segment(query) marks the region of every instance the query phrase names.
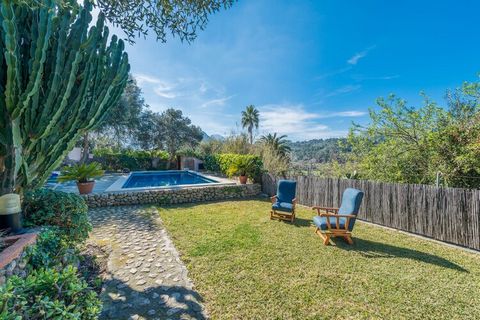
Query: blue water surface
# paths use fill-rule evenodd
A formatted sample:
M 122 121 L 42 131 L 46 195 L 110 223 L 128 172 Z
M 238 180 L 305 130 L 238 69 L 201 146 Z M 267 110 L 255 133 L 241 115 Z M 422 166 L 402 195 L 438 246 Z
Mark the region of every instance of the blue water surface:
M 157 171 L 155 172 L 133 172 L 125 183 L 121 188 L 134 188 L 157 187 L 173 186 L 198 184 L 215 183 L 216 181 L 197 174 L 193 172 L 185 171 L 165 171 L 161 172 Z

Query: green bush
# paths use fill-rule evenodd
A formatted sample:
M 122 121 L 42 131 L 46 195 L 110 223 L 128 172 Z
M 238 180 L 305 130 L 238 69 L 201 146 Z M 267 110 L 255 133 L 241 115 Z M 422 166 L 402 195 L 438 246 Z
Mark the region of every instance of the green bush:
M 126 169 L 133 170 L 167 170 L 169 156 L 166 151 L 158 150 L 149 151 L 143 150 L 126 150 L 116 151 L 106 148 L 104 149 L 98 149 L 94 150 L 94 156 L 93 161 L 98 162 L 106 169 L 112 171 L 118 171 Z M 158 159 L 158 164 L 154 167 L 154 159 Z
M 76 268 L 69 266 L 61 270 L 47 269 L 33 270 L 26 278 L 22 278 L 15 276 L 9 278 L 5 286 L 0 288 L 0 303 L 2 307 L 0 315 L 0 319 L 97 319 L 101 309 L 101 303 L 96 293 L 89 288 L 86 282 L 78 277 Z
M 249 177 L 257 182 L 260 178 L 263 171 L 263 165 L 260 157 L 253 155 L 229 154 L 217 154 L 211 155 L 205 157 L 204 165 L 206 169 L 211 171 L 220 172 L 224 174 L 229 174 L 229 170 L 231 173 L 231 168 L 238 167 L 242 167 L 244 163 L 249 163 Z
M 27 268 L 30 270 L 34 270 L 44 268 L 53 268 L 62 269 L 66 266 L 71 264 L 78 265 L 79 261 L 79 252 L 75 245 L 71 243 L 59 229 L 58 227 L 47 227 L 38 236 L 35 245 L 29 246 L 26 250 L 27 259 L 28 263 Z
M 26 193 L 23 201 L 24 207 L 24 222 L 25 226 L 57 226 L 62 233 L 66 236 L 69 241 L 78 242 L 83 242 L 88 236 L 88 234 L 92 227 L 88 219 L 88 208 L 83 198 L 75 194 L 56 191 L 45 189 L 38 190 Z

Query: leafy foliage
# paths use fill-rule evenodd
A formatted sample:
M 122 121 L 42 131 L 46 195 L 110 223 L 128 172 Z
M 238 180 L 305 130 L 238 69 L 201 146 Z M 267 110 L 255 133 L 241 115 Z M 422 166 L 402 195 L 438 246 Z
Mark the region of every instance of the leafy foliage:
M 129 68 L 127 55 L 124 51 L 124 43 L 114 35 L 110 35 L 105 23 L 104 15 L 100 13 L 95 25 L 90 26 L 92 5 L 87 1 L 83 7 L 78 5 L 73 1 L 65 1 L 68 5 L 60 5 L 61 1 L 47 0 L 36 6 L 28 6 L 33 1 L 2 1 L 0 7 L 1 32 L 0 39 L 0 91 L 0 194 L 41 186 L 73 147 L 79 137 L 87 131 L 92 130 L 118 101 L 127 81 Z
M 118 103 L 106 114 L 106 116 L 96 128 L 94 134 L 95 145 L 98 147 L 102 145 L 110 147 L 120 148 L 131 142 L 132 137 L 135 135 L 140 125 L 141 114 L 146 107 L 142 92 L 135 79 L 130 74 L 125 88 Z
M 88 208 L 83 198 L 75 194 L 56 191 L 45 189 L 40 189 L 35 191 L 25 193 L 23 204 L 24 222 L 25 226 L 58 226 L 60 231 L 66 236 L 69 241 L 73 241 L 82 242 L 88 237 L 88 233 L 91 229 L 91 225 L 88 219 Z
M 248 177 L 256 181 L 260 181 L 263 170 L 263 165 L 260 157 L 253 155 L 227 154 L 217 154 L 206 156 L 204 164 L 206 169 L 211 171 L 220 172 L 224 174 L 230 175 L 235 174 L 246 173 Z
M 149 30 L 154 32 L 158 40 L 165 42 L 167 38 L 167 32 L 170 31 L 173 36 L 177 36 L 183 41 L 193 41 L 196 37 L 197 30 L 203 30 L 207 24 L 209 15 L 218 11 L 222 8 L 228 8 L 233 4 L 234 0 L 216 0 L 194 1 L 164 0 L 132 0 L 128 1 L 106 0 L 97 0 L 96 2 L 101 11 L 105 14 L 108 20 L 121 28 L 132 42 L 136 35 L 142 35 L 146 36 Z
M 462 187 L 480 187 L 480 149 L 478 141 L 480 141 L 480 84 L 465 83 L 462 87 L 447 95 L 448 109 L 442 108 L 427 98 L 424 99 L 424 106 L 417 108 L 408 107 L 405 101 L 392 96 L 387 99 L 378 99 L 379 111 L 370 110 L 371 124 L 366 127 L 355 126 L 348 137 L 348 143 L 352 150 L 349 160 L 358 163 L 358 176 L 369 179 L 397 182 L 430 184 L 435 183 L 437 173 L 441 175 L 443 183 L 449 186 Z
M 244 156 L 243 157 L 239 157 L 236 161 L 233 161 L 227 171 L 227 175 L 230 176 L 246 176 L 250 178 L 253 178 L 257 172 L 257 167 L 256 158 L 252 157 Z
M 59 183 L 60 182 L 73 181 L 77 181 L 83 183 L 90 181 L 94 178 L 102 176 L 105 173 L 102 169 L 100 164 L 95 162 L 87 164 L 83 163 L 81 164 L 77 164 L 68 167 L 64 167 L 61 174 L 58 178 Z
M 329 162 L 333 160 L 341 160 L 342 156 L 342 153 L 350 151 L 348 149 L 344 150 L 341 146 L 346 140 L 342 138 L 330 138 L 328 139 L 315 139 L 306 141 L 290 142 L 288 144 L 291 149 L 292 160 L 297 161 L 305 161 L 321 163 L 325 163 Z
M 161 136 L 162 147 L 169 153 L 171 162 L 174 160 L 178 149 L 186 145 L 195 146 L 203 139 L 203 133 L 200 128 L 191 124 L 191 120 L 187 117 L 183 117 L 182 111 L 171 108 L 161 113 L 159 120 L 159 126 L 156 128 Z
M 254 105 L 248 105 L 244 111 L 242 111 L 242 116 L 241 123 L 243 128 L 247 128 L 248 133 L 250 142 L 250 144 L 253 144 L 253 130 L 254 128 L 258 129 L 259 125 L 259 113 L 258 109 L 256 109 Z
M 289 171 L 291 166 L 290 159 L 288 156 L 281 156 L 278 152 L 268 145 L 264 145 L 261 151 L 261 156 L 263 165 L 265 170 L 270 173 L 274 175 L 280 176 L 284 176 Z
M 117 151 L 107 148 L 97 149 L 94 152 L 94 161 L 100 162 L 107 170 L 118 171 L 126 169 L 131 170 L 163 170 L 167 169 L 169 156 L 166 151 L 158 150 L 132 150 L 126 149 Z
M 9 278 L 5 286 L 0 288 L 0 303 L 3 307 L 0 314 L 1 319 L 97 319 L 101 309 L 101 303 L 96 294 L 88 288 L 87 283 L 78 277 L 76 268 L 68 266 L 62 270 L 48 269 L 33 270 L 26 278 L 22 278 L 15 276 Z
M 291 147 L 289 146 L 287 141 L 286 139 L 287 135 L 283 135 L 277 136 L 277 133 L 271 134 L 270 132 L 269 134 L 261 136 L 260 139 L 260 143 L 264 144 L 264 145 L 272 150 L 282 157 L 286 157 L 291 151 Z
M 69 239 L 59 227 L 45 227 L 37 238 L 36 244 L 27 248 L 28 269 L 33 270 L 44 268 L 54 268 L 60 270 L 69 265 L 75 265 L 79 263 L 78 251 L 76 247 L 76 242 Z

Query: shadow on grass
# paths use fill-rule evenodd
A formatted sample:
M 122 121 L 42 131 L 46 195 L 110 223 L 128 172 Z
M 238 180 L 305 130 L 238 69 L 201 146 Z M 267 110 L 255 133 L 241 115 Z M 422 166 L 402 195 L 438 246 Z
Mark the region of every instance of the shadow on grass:
M 187 203 L 171 204 L 152 204 L 152 206 L 156 206 L 162 208 L 168 209 L 183 208 L 191 208 L 195 207 L 199 205 L 204 205 L 219 204 L 233 202 L 246 202 L 258 200 L 256 201 L 262 201 L 270 203 L 270 201 L 265 200 L 266 198 L 259 196 L 251 196 L 253 197 L 239 198 L 235 198 L 216 200 L 200 201 Z
M 182 286 L 171 286 L 161 285 L 147 288 L 143 290 L 134 289 L 125 282 L 117 278 L 113 278 L 104 282 L 104 286 L 107 290 L 101 294 L 103 308 L 99 319 L 178 319 L 206 319 L 201 304 L 203 301 L 202 297 L 195 291 Z
M 354 238 L 354 245 L 347 245 L 340 237 L 334 240 L 338 248 L 348 251 L 354 251 L 360 254 L 364 257 L 373 259 L 378 258 L 404 258 L 418 261 L 462 272 L 469 272 L 469 271 L 458 265 L 444 258 L 438 256 L 413 249 L 395 246 L 390 244 L 382 243 L 358 238 Z

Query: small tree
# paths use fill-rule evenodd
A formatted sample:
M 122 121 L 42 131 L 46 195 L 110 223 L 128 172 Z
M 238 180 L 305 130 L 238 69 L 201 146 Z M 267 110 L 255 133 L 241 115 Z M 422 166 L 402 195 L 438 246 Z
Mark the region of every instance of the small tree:
M 170 161 L 174 161 L 178 150 L 183 146 L 195 146 L 203 139 L 203 131 L 198 127 L 191 124 L 191 120 L 187 117 L 184 117 L 181 110 L 177 110 L 170 108 L 161 113 L 158 119 L 158 125 L 157 130 L 160 135 L 163 148 L 168 151 L 170 157 Z
M 108 46 L 109 30 L 104 24 L 104 15 L 100 14 L 95 25 L 90 27 L 92 6 L 87 1 L 82 8 L 73 2 L 63 6 L 52 0 L 42 1 L 41 5 L 29 7 L 25 2 L 5 0 L 0 5 L 1 32 L 0 39 L 0 48 L 3 53 L 0 59 L 0 194 L 3 194 L 42 185 L 52 172 L 60 163 L 81 135 L 94 128 L 108 111 L 118 103 L 128 77 L 129 65 L 123 42 L 113 35 Z

